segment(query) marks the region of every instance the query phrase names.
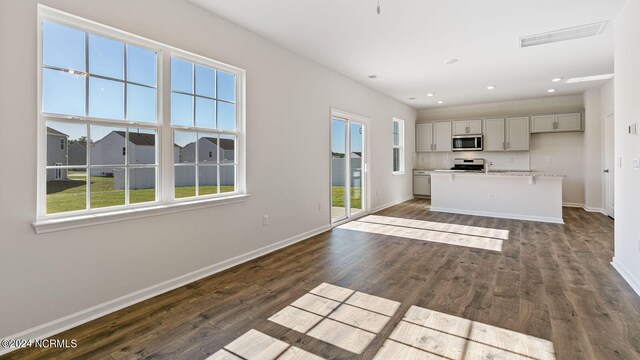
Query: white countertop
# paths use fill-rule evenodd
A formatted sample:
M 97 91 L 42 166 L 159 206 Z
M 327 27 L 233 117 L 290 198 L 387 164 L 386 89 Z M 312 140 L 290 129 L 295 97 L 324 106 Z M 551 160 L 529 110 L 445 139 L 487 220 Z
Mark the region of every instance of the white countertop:
M 567 176 L 565 175 L 534 171 L 490 171 L 489 173 L 481 172 L 476 172 L 453 170 L 434 170 L 429 172 L 433 175 L 444 174 L 451 174 L 469 176 L 491 176 L 514 177 L 554 177 L 563 178 Z

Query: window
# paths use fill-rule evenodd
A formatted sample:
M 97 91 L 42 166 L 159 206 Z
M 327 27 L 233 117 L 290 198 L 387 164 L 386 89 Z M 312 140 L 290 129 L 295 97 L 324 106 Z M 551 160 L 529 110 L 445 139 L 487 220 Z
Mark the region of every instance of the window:
M 404 174 L 404 121 L 399 119 L 394 118 L 392 124 L 392 149 L 393 153 L 392 158 L 393 166 L 393 170 L 392 170 L 394 174 Z
M 167 46 L 74 17 L 43 6 L 39 6 L 41 32 L 39 54 L 39 95 L 40 167 L 38 206 L 38 219 L 66 217 L 95 212 L 112 212 L 131 207 L 142 208 L 160 203 L 171 205 L 179 199 L 194 197 L 220 198 L 244 192 L 244 170 L 238 154 L 243 148 L 243 112 L 241 106 L 244 71 Z M 163 92 L 171 99 L 170 112 L 161 112 Z M 163 81 L 163 68 L 169 67 L 169 76 Z M 169 155 L 173 151 L 173 156 L 160 157 L 163 147 Z
M 236 76 L 230 73 L 173 56 L 171 60 L 171 121 L 174 131 L 175 197 L 180 198 L 227 193 L 236 192 L 236 140 L 238 135 L 236 123 Z

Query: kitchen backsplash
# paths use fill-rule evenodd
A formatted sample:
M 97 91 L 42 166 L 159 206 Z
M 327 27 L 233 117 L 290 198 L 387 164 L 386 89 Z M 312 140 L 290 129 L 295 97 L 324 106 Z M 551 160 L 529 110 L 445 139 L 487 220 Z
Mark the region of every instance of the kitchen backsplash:
M 492 170 L 530 170 L 530 152 L 449 152 L 447 153 L 417 153 L 415 168 L 450 169 L 453 165 L 454 158 L 463 158 L 468 159 L 481 158 L 494 164 L 491 167 Z

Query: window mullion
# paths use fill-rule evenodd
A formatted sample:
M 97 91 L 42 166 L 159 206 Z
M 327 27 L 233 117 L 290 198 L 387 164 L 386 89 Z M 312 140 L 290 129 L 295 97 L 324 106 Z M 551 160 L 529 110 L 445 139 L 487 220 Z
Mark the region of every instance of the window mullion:
M 86 149 L 87 153 L 86 170 L 86 209 L 89 210 L 90 208 L 90 203 L 91 181 L 91 161 L 92 143 L 91 126 L 87 123 L 87 145 Z
M 124 171 L 125 179 L 124 177 L 125 202 L 125 206 L 130 204 L 129 193 L 129 179 L 130 175 L 129 152 L 130 151 L 129 144 L 129 140 L 130 136 L 129 127 L 125 127 L 125 157 L 124 162 L 125 166 Z M 114 185 L 115 183 L 115 177 L 114 179 Z
M 163 52 L 158 53 L 158 89 L 159 87 L 158 95 L 161 105 L 160 112 L 161 116 L 159 118 L 161 126 L 164 131 L 162 131 L 161 146 L 162 157 L 161 158 L 159 173 L 162 180 L 162 194 L 160 199 L 163 203 L 175 200 L 175 195 L 174 191 L 175 187 L 174 150 L 174 132 L 171 125 L 171 99 L 170 56 L 169 52 Z M 167 64 L 167 66 L 160 66 L 163 64 Z
M 85 94 L 84 101 L 85 103 L 84 116 L 88 118 L 89 112 L 89 75 L 84 76 L 85 88 Z M 88 32 L 85 32 L 85 67 L 85 71 L 88 75 L 89 71 L 89 37 Z
M 123 78 L 124 80 L 123 87 L 123 92 L 124 116 L 124 120 L 127 121 L 128 119 L 128 99 L 127 92 L 128 88 L 127 83 L 128 85 L 127 79 L 128 81 L 127 74 L 127 51 L 128 47 L 126 43 L 124 45 L 124 52 L 123 50 L 124 58 L 124 65 L 123 70 L 124 74 Z

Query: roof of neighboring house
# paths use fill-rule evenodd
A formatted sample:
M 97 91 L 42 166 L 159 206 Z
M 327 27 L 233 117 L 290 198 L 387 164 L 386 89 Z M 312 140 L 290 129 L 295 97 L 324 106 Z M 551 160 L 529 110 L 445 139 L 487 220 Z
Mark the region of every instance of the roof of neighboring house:
M 225 150 L 233 150 L 235 147 L 235 142 L 233 139 L 229 139 L 223 138 L 221 139 L 208 137 L 204 137 L 200 139 L 205 139 L 217 145 L 218 144 L 218 140 L 220 140 L 220 147 Z
M 130 142 L 136 145 L 142 145 L 151 146 L 155 145 L 155 134 L 129 132 L 129 142 Z M 123 138 L 126 136 L 124 131 L 112 131 L 115 133 L 123 137 Z
M 48 127 L 47 128 L 47 135 L 51 135 L 60 136 L 68 137 L 68 135 L 61 132 L 52 128 Z

